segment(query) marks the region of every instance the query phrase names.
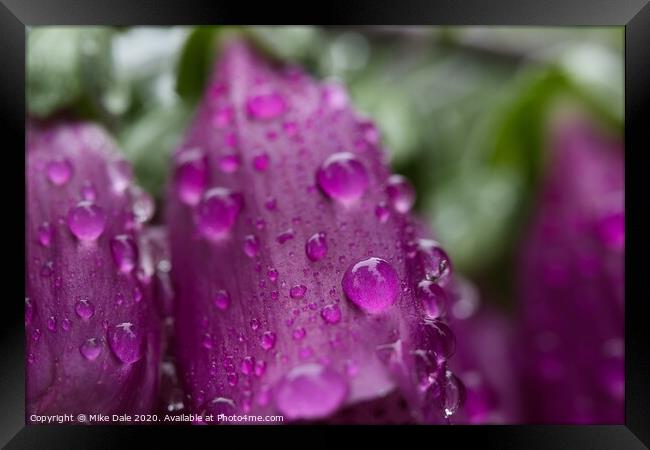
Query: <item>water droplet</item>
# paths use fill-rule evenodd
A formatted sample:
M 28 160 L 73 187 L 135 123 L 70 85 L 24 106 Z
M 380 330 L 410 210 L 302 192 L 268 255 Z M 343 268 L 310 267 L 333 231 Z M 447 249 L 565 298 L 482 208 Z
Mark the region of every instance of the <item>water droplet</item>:
M 279 383 L 274 390 L 276 406 L 281 413 L 290 420 L 297 419 L 316 419 L 328 416 L 337 410 L 344 402 L 348 394 L 348 386 L 345 378 L 333 370 L 318 363 L 309 363 L 292 368 Z
M 328 247 L 325 233 L 320 232 L 313 235 L 307 240 L 305 247 L 306 254 L 308 258 L 312 261 L 318 261 L 322 259 L 327 255 Z
M 409 180 L 402 176 L 397 174 L 389 177 L 386 189 L 386 194 L 390 203 L 396 211 L 403 214 L 410 211 L 415 201 L 415 191 Z
M 40 274 L 43 278 L 48 278 L 52 276 L 54 264 L 53 261 L 49 261 L 45 263 L 44 263 L 41 269 Z
M 256 236 L 252 235 L 247 235 L 244 239 L 243 249 L 245 254 L 250 258 L 254 258 L 259 253 L 260 245 L 260 241 Z
M 56 318 L 52 316 L 50 316 L 47 320 L 47 327 L 49 331 L 54 332 L 56 331 Z
M 249 97 L 246 103 L 247 113 L 252 119 L 261 120 L 271 120 L 283 114 L 287 108 L 286 102 L 283 96 L 277 93 L 268 93 Z
M 266 331 L 262 336 L 260 340 L 261 347 L 265 350 L 267 350 L 267 351 L 271 349 L 275 346 L 276 340 L 276 334 L 270 331 Z
M 234 387 L 235 386 L 238 384 L 238 375 L 235 373 L 229 373 L 227 376 L 227 381 L 229 385 Z
M 444 378 L 437 383 L 431 385 L 427 393 L 427 400 L 431 401 L 442 410 L 443 418 L 448 418 L 457 412 L 465 398 L 465 388 L 460 380 L 450 370 L 446 370 Z M 442 390 L 440 385 L 442 383 Z
M 142 300 L 143 296 L 143 293 L 141 288 L 137 286 L 133 288 L 133 298 L 134 302 L 138 303 Z
M 255 366 L 255 358 L 251 356 L 246 356 L 242 361 L 240 365 L 240 369 L 243 374 L 248 375 L 253 373 Z
M 375 215 L 380 222 L 380 223 L 384 223 L 389 219 L 390 215 L 390 211 L 386 203 L 385 202 L 381 202 L 376 206 L 375 211 Z
M 176 192 L 180 200 L 184 203 L 190 205 L 194 205 L 198 204 L 204 191 L 208 184 L 208 170 L 206 158 L 203 152 L 199 148 L 181 153 L 176 160 L 176 167 L 174 175 L 174 180 L 176 187 Z
M 321 316 L 326 323 L 333 324 L 340 322 L 342 313 L 338 304 L 331 304 L 322 308 L 321 312 Z
M 361 197 L 366 191 L 369 185 L 369 178 L 364 166 L 352 153 L 343 152 L 331 155 L 325 160 L 318 170 L 316 175 L 318 184 L 322 191 L 329 197 L 345 204 L 353 202 Z
M 146 192 L 138 188 L 132 190 L 133 198 L 133 204 L 132 209 L 136 220 L 140 223 L 145 223 L 151 219 L 155 212 L 155 203 L 152 197 Z
M 219 161 L 219 168 L 222 172 L 227 173 L 232 173 L 236 172 L 239 168 L 241 164 L 241 160 L 239 155 L 233 154 L 228 154 L 221 157 Z
M 131 182 L 133 178 L 133 171 L 130 162 L 123 160 L 117 160 L 108 166 L 109 177 L 111 181 L 113 190 L 119 193 L 124 192 Z
M 71 322 L 68 318 L 64 318 L 61 323 L 61 327 L 63 331 L 67 331 L 70 330 L 71 326 Z
M 421 350 L 433 352 L 439 358 L 447 359 L 451 357 L 455 350 L 455 337 L 449 327 L 443 322 L 439 320 L 426 320 L 417 325 L 415 340 L 416 346 Z
M 89 181 L 86 181 L 82 186 L 80 192 L 82 199 L 88 201 L 94 201 L 96 198 L 97 193 L 93 183 Z
M 277 202 L 275 198 L 270 197 L 265 201 L 265 205 L 266 209 L 270 211 L 275 210 L 277 206 Z
M 82 201 L 70 209 L 67 216 L 67 224 L 69 229 L 79 240 L 90 241 L 96 240 L 104 231 L 106 224 L 107 218 L 103 209 L 94 203 L 87 201 Z
M 230 106 L 225 106 L 217 110 L 212 118 L 212 122 L 215 127 L 222 129 L 226 127 L 231 124 L 234 118 L 234 109 Z
M 114 326 L 110 326 L 107 331 L 108 343 L 115 356 L 124 363 L 131 364 L 136 362 L 141 359 L 143 352 L 143 341 L 133 324 L 128 322 L 124 322 Z
M 262 377 L 264 374 L 266 370 L 267 365 L 265 361 L 257 361 L 255 365 L 255 375 L 258 377 Z
M 283 244 L 289 240 L 292 240 L 294 237 L 294 232 L 291 228 L 277 235 L 276 240 L 278 243 Z
M 86 320 L 90 319 L 94 314 L 95 308 L 94 310 L 94 305 L 87 300 L 83 299 L 78 301 L 75 305 L 75 311 L 78 316 L 83 319 Z
M 298 299 L 303 298 L 308 288 L 304 285 L 296 285 L 290 288 L 290 297 L 294 299 Z
M 297 341 L 302 340 L 306 335 L 306 331 L 304 328 L 300 327 L 300 328 L 295 329 L 292 334 L 293 339 Z
M 371 257 L 350 266 L 343 275 L 342 288 L 349 300 L 366 312 L 373 314 L 382 312 L 392 306 L 399 293 L 399 278 L 397 273 L 390 263 L 380 258 Z
M 27 326 L 31 325 L 32 319 L 33 321 L 34 308 L 29 298 L 25 298 L 25 325 Z
M 53 237 L 54 231 L 52 226 L 49 222 L 45 222 L 38 227 L 38 240 L 41 245 L 45 247 L 49 247 L 51 243 Z
M 198 206 L 196 218 L 198 229 L 203 236 L 211 240 L 218 240 L 228 233 L 233 226 L 238 216 L 241 207 L 240 203 L 230 190 L 223 188 L 212 188 L 206 192 Z
M 98 339 L 94 338 L 89 338 L 81 345 L 79 349 L 82 356 L 86 359 L 90 361 L 94 361 L 101 354 L 102 348 L 101 342 L 98 342 Z
M 446 307 L 447 297 L 445 291 L 439 286 L 433 282 L 427 280 L 423 280 L 418 284 L 417 295 L 422 305 L 425 315 L 430 319 L 435 319 L 441 316 L 444 312 Z
M 121 272 L 128 273 L 134 269 L 138 260 L 138 250 L 134 239 L 128 235 L 116 235 L 110 241 L 110 248 L 113 260 Z
M 253 160 L 253 166 L 255 170 L 259 172 L 263 172 L 267 170 L 268 169 L 270 158 L 269 160 L 269 155 L 265 153 L 261 153 L 261 154 L 256 155 Z
M 438 242 L 428 239 L 419 239 L 415 245 L 415 255 L 417 267 L 417 271 L 426 279 L 438 283 L 442 288 L 448 284 L 452 271 L 451 263 L 447 254 L 440 246 Z
M 273 268 L 270 268 L 267 272 L 267 276 L 270 281 L 272 282 L 276 282 L 279 274 L 277 270 Z
M 67 183 L 70 179 L 72 175 L 73 170 L 73 166 L 67 159 L 63 158 L 59 158 L 51 161 L 47 164 L 46 169 L 47 174 L 49 181 L 53 184 L 57 186 L 61 186 Z
M 225 310 L 230 306 L 231 300 L 229 293 L 225 290 L 218 290 L 215 294 L 213 301 L 216 307 L 221 310 Z

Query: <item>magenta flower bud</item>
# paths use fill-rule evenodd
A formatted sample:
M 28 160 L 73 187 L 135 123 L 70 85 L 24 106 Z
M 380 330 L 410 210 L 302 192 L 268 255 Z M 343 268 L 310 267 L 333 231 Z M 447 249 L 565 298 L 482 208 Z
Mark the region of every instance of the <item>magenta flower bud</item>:
M 129 165 L 120 158 L 113 142 L 101 128 L 90 123 L 64 122 L 45 124 L 29 122 L 27 133 L 27 290 L 26 294 L 27 414 L 122 413 L 150 412 L 156 395 L 160 346 L 159 316 L 156 311 L 149 277 L 153 272 L 149 252 L 140 248 L 139 241 L 145 216 L 142 206 L 147 203 L 146 194 L 132 186 Z
M 390 176 L 374 125 L 353 111 L 341 86 L 318 83 L 299 69 L 272 65 L 240 42 L 229 42 L 225 48 L 191 126 L 174 159 L 176 174 L 169 189 L 168 217 L 176 301 L 175 313 L 179 372 L 187 390 L 190 413 L 217 414 L 283 414 L 287 420 L 324 421 L 359 405 L 402 399 L 401 411 L 414 411 L 414 420 L 442 423 L 459 408 L 458 381 L 448 370 L 447 361 L 454 353 L 454 337 L 441 313 L 432 313 L 444 299 L 444 287 L 449 280 L 451 267 L 447 254 L 421 228 L 410 211 L 415 195 L 405 178 Z M 424 281 L 435 285 L 423 301 L 418 294 L 418 285 Z M 386 208 L 380 219 L 375 212 L 379 204 Z
M 553 150 L 545 182 L 521 258 L 520 290 L 522 299 L 526 349 L 525 380 L 526 405 L 530 405 L 527 419 L 532 422 L 563 423 L 622 423 L 624 415 L 624 334 L 624 179 L 623 175 L 624 155 L 621 143 L 605 136 L 592 126 L 581 122 L 570 122 L 558 127 L 553 137 Z

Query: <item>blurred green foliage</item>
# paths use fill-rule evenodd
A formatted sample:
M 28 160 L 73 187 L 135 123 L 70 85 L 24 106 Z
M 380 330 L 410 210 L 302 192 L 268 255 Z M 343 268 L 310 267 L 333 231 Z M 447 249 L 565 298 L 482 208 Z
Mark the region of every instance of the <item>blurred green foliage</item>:
M 32 29 L 28 41 L 28 106 L 32 115 L 43 116 L 67 109 L 93 114 L 115 131 L 127 157 L 132 160 L 139 182 L 159 199 L 168 173 L 169 155 L 179 141 L 214 64 L 220 42 L 232 33 L 242 33 L 270 56 L 301 65 L 320 78 L 337 78 L 347 85 L 356 108 L 377 121 L 394 169 L 412 179 L 418 193 L 417 210 L 430 220 L 438 239 L 448 248 L 458 270 L 494 286 L 498 297 L 509 297 L 501 287 L 509 286 L 513 253 L 545 168 L 547 122 L 559 104 L 573 104 L 599 119 L 603 126 L 622 134 L 623 114 L 623 28 L 443 27 L 210 27 L 122 30 L 66 27 Z

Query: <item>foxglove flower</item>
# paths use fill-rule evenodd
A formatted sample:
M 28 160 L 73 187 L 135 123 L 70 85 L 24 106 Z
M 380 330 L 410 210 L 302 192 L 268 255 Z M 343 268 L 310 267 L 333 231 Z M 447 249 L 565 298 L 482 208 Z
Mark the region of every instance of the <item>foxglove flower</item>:
M 591 125 L 576 121 L 558 127 L 553 137 L 553 150 L 539 204 L 521 256 L 520 285 L 525 332 L 523 341 L 527 344 L 524 372 L 525 404 L 530 405 L 527 419 L 532 422 L 563 423 L 622 423 L 624 390 L 623 330 L 624 318 L 624 203 L 623 150 L 620 142 L 605 136 Z
M 226 46 L 184 141 L 176 151 L 167 212 L 176 296 L 175 313 L 179 370 L 188 393 L 188 411 L 201 414 L 226 414 L 282 414 L 286 420 L 324 420 L 354 405 L 375 400 L 400 403 L 417 421 L 445 422 L 459 407 L 459 381 L 447 368 L 447 360 L 454 352 L 454 337 L 440 312 L 451 275 L 450 260 L 440 246 L 425 234 L 410 212 L 415 193 L 406 179 L 389 173 L 375 125 L 352 110 L 344 88 L 334 83 L 318 83 L 298 68 L 277 66 L 263 59 L 240 41 L 230 41 Z
M 27 227 L 26 231 L 27 271 L 27 290 L 25 299 L 27 405 L 28 419 L 31 414 L 122 413 L 151 412 L 157 389 L 160 339 L 159 320 L 152 298 L 152 278 L 154 271 L 149 253 L 139 245 L 141 229 L 153 212 L 153 204 L 150 198 L 132 184 L 129 165 L 119 155 L 113 142 L 100 127 L 87 123 L 58 121 L 54 123 L 27 123 Z

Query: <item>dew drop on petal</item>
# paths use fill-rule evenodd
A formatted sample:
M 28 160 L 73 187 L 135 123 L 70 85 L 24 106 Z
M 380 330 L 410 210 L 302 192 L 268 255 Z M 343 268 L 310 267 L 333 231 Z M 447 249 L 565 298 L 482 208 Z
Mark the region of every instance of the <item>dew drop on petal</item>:
M 253 160 L 253 166 L 255 170 L 259 172 L 263 172 L 267 170 L 269 165 L 270 160 L 269 155 L 265 153 L 261 153 L 261 154 L 256 155 Z
M 33 318 L 34 312 L 34 308 L 29 298 L 25 298 L 25 325 L 27 326 L 31 325 Z
M 72 176 L 73 168 L 72 164 L 66 158 L 61 158 L 50 161 L 47 165 L 46 168 L 47 177 L 51 183 L 57 186 L 61 186 L 65 184 L 69 181 Z
M 386 203 L 384 202 L 380 202 L 375 208 L 375 215 L 379 221 L 380 223 L 384 223 L 389 219 L 390 215 L 390 211 Z
M 78 301 L 75 305 L 75 311 L 78 316 L 83 319 L 86 320 L 90 319 L 94 314 L 95 308 L 94 310 L 94 305 L 87 300 L 83 299 Z
M 67 224 L 69 229 L 79 240 L 88 241 L 92 241 L 97 239 L 103 233 L 106 226 L 107 218 L 105 212 L 100 206 L 88 201 L 82 201 L 70 209 L 67 216 Z
M 274 390 L 275 404 L 279 411 L 290 420 L 299 419 L 316 419 L 328 416 L 337 410 L 344 402 L 348 394 L 348 387 L 346 379 L 333 370 L 318 363 L 309 363 L 292 368 L 276 386 Z
M 455 350 L 455 337 L 449 327 L 443 322 L 439 320 L 426 320 L 417 325 L 416 330 L 415 343 L 418 348 L 428 352 L 432 352 L 436 357 L 446 359 L 450 358 L 453 354 Z
M 138 260 L 138 250 L 134 239 L 128 235 L 116 235 L 110 241 L 110 249 L 113 260 L 119 271 L 126 273 L 131 272 L 137 264 Z
M 101 342 L 98 342 L 98 339 L 94 338 L 89 338 L 78 348 L 82 356 L 87 360 L 92 361 L 96 360 L 99 355 L 101 354 L 102 348 Z
M 290 297 L 294 299 L 298 299 L 303 298 L 308 288 L 304 285 L 296 285 L 290 288 Z
M 225 310 L 230 306 L 231 300 L 229 293 L 225 290 L 219 290 L 215 293 L 213 301 L 215 306 L 216 307 L 221 310 Z
M 425 315 L 430 319 L 435 319 L 441 316 L 444 312 L 446 307 L 447 297 L 445 291 L 432 281 L 424 280 L 418 284 L 417 295 L 421 303 Z
M 219 168 L 222 172 L 227 173 L 232 173 L 236 172 L 239 168 L 241 164 L 241 160 L 239 156 L 235 154 L 226 154 L 220 158 L 219 163 Z
M 95 200 L 97 195 L 96 190 L 93 183 L 89 181 L 83 184 L 81 188 L 80 193 L 82 199 L 88 201 L 93 201 Z
M 353 202 L 361 197 L 366 191 L 369 185 L 369 177 L 363 164 L 353 155 L 347 152 L 341 152 L 329 156 L 318 169 L 316 174 L 317 182 L 322 191 L 329 197 L 342 203 L 347 204 Z
M 275 345 L 276 341 L 276 334 L 270 331 L 266 331 L 262 336 L 260 340 L 260 344 L 263 349 L 267 351 L 272 349 Z
M 244 238 L 243 251 L 248 257 L 253 258 L 258 255 L 260 247 L 260 241 L 256 236 L 252 235 L 248 235 Z
M 308 258 L 312 261 L 318 261 L 322 259 L 327 255 L 328 247 L 325 233 L 316 233 L 309 238 L 306 243 L 305 247 L 305 251 Z
M 389 177 L 386 189 L 386 194 L 392 207 L 398 212 L 403 214 L 410 211 L 415 201 L 415 191 L 409 180 L 402 176 L 397 174 Z
M 270 268 L 267 272 L 267 276 L 270 281 L 272 282 L 276 282 L 279 274 L 277 270 L 273 268 Z
M 197 208 L 196 217 L 197 227 L 200 233 L 206 238 L 210 240 L 218 240 L 228 233 L 234 225 L 239 213 L 241 206 L 231 191 L 224 188 L 212 188 L 205 193 Z
M 176 166 L 174 174 L 174 180 L 176 192 L 180 200 L 184 203 L 190 205 L 196 205 L 201 199 L 201 197 L 208 184 L 208 171 L 207 162 L 204 153 L 198 149 L 194 149 L 180 154 L 176 161 Z
M 280 116 L 286 111 L 287 105 L 283 96 L 277 93 L 269 93 L 265 94 L 252 96 L 247 99 L 246 106 L 247 112 L 249 117 L 256 120 L 270 120 Z
M 367 313 L 374 314 L 383 312 L 393 305 L 399 293 L 399 278 L 397 273 L 390 263 L 380 258 L 372 257 L 360 261 L 350 266 L 343 275 L 342 286 L 343 290 L 349 300 Z
M 117 160 L 108 166 L 109 177 L 111 181 L 113 190 L 119 193 L 124 192 L 131 182 L 133 178 L 133 171 L 130 162 L 123 160 Z
M 53 238 L 54 230 L 51 224 L 47 222 L 45 222 L 38 227 L 38 240 L 41 245 L 45 247 L 49 247 Z
M 326 323 L 331 324 L 335 324 L 341 321 L 341 310 L 338 304 L 331 304 L 322 308 L 321 312 L 321 316 Z
M 109 326 L 107 332 L 108 343 L 112 351 L 119 360 L 127 364 L 131 364 L 140 360 L 143 354 L 143 340 L 133 324 L 128 322 L 124 322 L 114 326 Z

